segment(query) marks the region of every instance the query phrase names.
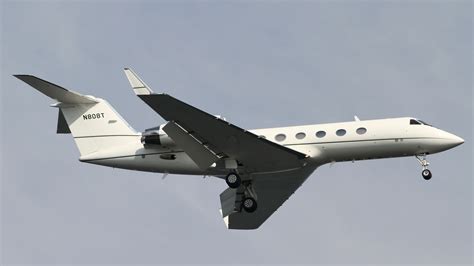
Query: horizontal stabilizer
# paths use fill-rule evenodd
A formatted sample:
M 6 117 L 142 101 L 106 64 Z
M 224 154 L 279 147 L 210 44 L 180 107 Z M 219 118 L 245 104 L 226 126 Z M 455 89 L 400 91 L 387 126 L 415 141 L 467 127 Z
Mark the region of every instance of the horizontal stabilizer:
M 140 141 L 140 134 L 135 131 L 106 100 L 87 95 L 82 95 L 31 75 L 15 75 L 15 77 L 23 81 L 42 93 L 58 102 L 51 105 L 51 107 L 55 107 L 59 109 L 56 132 L 59 134 L 71 134 L 78 148 L 82 158 L 94 154 L 103 154 L 113 148 L 124 146 L 129 143 L 133 145 Z
M 128 68 L 124 68 L 124 71 L 130 84 L 132 87 L 136 95 L 148 95 L 153 93 L 153 92 L 140 78 L 132 69 Z
M 31 75 L 13 75 L 17 78 L 23 81 L 42 93 L 51 98 L 63 103 L 83 104 L 87 104 L 98 103 L 98 101 L 90 96 L 85 96 L 75 92 L 71 91 L 59 86 L 44 80 Z

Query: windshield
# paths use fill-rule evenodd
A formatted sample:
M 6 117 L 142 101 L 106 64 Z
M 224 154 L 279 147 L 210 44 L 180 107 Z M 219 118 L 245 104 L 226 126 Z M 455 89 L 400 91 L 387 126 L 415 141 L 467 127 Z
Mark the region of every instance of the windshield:
M 431 126 L 431 125 L 421 120 L 417 119 L 410 119 L 410 125 L 424 125 Z
M 431 126 L 431 125 L 421 120 L 417 120 L 424 125 Z

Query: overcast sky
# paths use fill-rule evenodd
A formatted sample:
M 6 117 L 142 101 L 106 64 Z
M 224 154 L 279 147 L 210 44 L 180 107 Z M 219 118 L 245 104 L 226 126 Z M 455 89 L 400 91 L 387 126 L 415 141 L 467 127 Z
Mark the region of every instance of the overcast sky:
M 470 264 L 472 260 L 472 57 L 472 1 L 447 1 L 388 1 L 226 2 L 106 2 L 80 1 L 67 4 L 60 1 L 1 1 L 1 179 L 2 264 L 47 264 L 228 263 L 325 263 Z M 321 166 L 305 183 L 260 229 L 252 231 L 228 231 L 218 212 L 220 205 L 218 194 L 227 187 L 223 180 L 193 176 L 170 175 L 162 181 L 161 175 L 115 169 L 80 163 L 78 153 L 70 135 L 56 135 L 57 110 L 48 106 L 52 101 L 15 78 L 11 74 L 33 74 L 73 90 L 107 99 L 137 131 L 165 122 L 133 94 L 122 71 L 122 67 L 131 67 L 157 92 L 164 91 L 213 114 L 218 114 L 247 129 L 353 120 L 353 114 L 363 119 L 414 116 L 464 138 L 466 143 L 452 150 L 429 156 L 433 178 L 429 181 L 422 180 L 420 164 L 412 157 Z

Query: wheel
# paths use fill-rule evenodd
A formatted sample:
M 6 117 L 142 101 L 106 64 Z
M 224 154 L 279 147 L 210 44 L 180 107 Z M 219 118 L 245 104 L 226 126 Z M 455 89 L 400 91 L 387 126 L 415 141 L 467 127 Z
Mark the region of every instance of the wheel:
M 230 188 L 238 188 L 241 184 L 241 179 L 239 175 L 235 173 L 230 173 L 226 176 L 225 180 L 227 184 Z
M 431 171 L 427 169 L 426 169 L 422 171 L 422 175 L 425 180 L 427 180 L 431 179 L 432 175 Z
M 251 197 L 248 197 L 243 200 L 242 206 L 246 212 L 252 213 L 253 212 L 257 209 L 257 203 L 255 199 Z

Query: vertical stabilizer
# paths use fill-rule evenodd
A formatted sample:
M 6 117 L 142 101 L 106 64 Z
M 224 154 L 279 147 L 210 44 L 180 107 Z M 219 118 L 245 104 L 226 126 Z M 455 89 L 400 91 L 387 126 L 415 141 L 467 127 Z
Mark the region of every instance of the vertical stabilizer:
M 82 95 L 36 77 L 29 75 L 14 75 L 18 78 L 47 96 L 60 102 L 52 105 L 59 108 L 58 126 L 57 133 L 71 133 L 82 156 L 101 150 L 113 148 L 131 142 L 139 141 L 139 135 L 114 109 L 108 102 L 102 99 L 91 96 Z

